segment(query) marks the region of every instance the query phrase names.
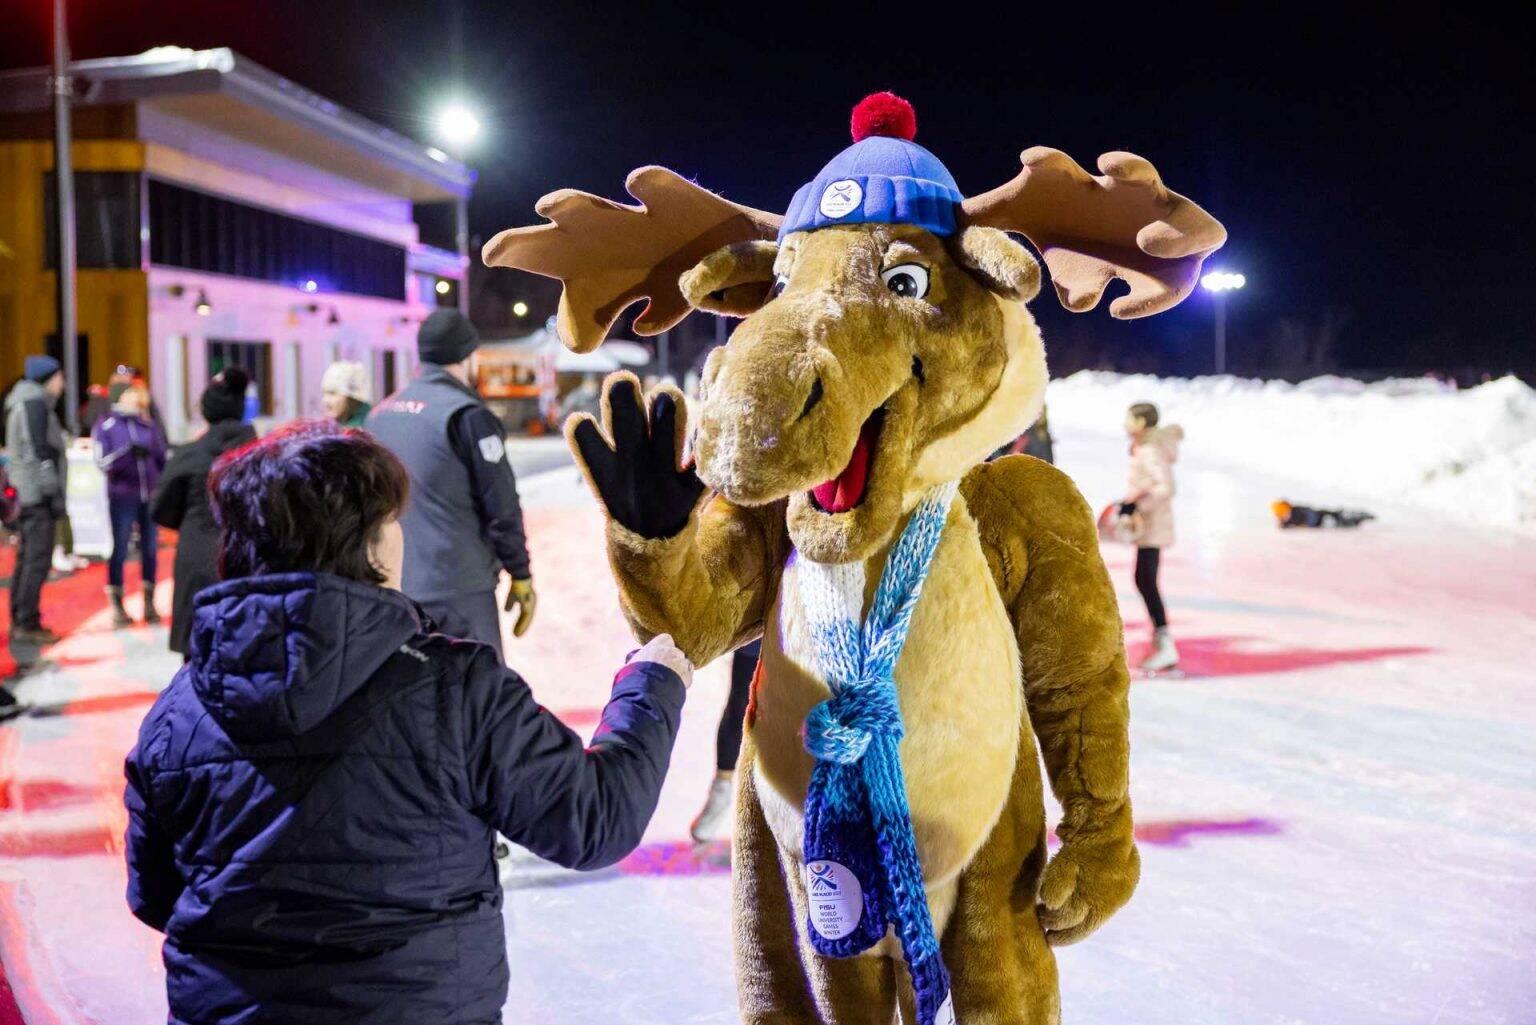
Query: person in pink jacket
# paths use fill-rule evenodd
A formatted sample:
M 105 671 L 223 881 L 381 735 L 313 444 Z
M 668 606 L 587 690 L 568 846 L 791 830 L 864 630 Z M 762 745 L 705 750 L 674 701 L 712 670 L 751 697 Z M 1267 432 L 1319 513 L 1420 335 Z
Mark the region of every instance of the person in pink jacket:
M 1131 440 L 1127 494 L 1121 505 L 1122 514 L 1137 514 L 1140 524 L 1135 572 L 1135 584 L 1145 603 L 1154 629 L 1153 651 L 1140 665 L 1146 671 L 1163 671 L 1177 667 L 1179 655 L 1168 628 L 1167 616 L 1158 585 L 1161 550 L 1174 543 L 1174 522 L 1172 502 L 1175 491 L 1173 468 L 1183 436 L 1183 430 L 1177 425 L 1159 426 L 1159 412 L 1152 403 L 1138 403 L 1131 406 L 1126 414 L 1125 429 Z

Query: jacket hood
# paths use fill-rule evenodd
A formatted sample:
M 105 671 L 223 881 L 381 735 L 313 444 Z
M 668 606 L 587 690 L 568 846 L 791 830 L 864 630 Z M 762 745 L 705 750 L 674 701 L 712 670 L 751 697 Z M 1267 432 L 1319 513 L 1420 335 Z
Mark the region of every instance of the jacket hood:
M 193 688 L 202 704 L 231 737 L 253 742 L 300 735 L 319 725 L 371 678 L 387 659 L 422 629 L 414 604 L 397 592 L 327 574 L 293 573 L 252 577 L 223 582 L 199 593 L 195 599 L 188 657 Z
M 6 398 L 5 404 L 6 410 L 19 403 L 41 398 L 51 404 L 52 400 L 43 385 L 25 378 L 16 382 L 16 383 Z
M 1151 428 L 1144 432 L 1138 444 L 1154 446 L 1159 449 L 1167 462 L 1172 463 L 1177 460 L 1179 447 L 1184 437 L 1184 430 L 1177 423 Z

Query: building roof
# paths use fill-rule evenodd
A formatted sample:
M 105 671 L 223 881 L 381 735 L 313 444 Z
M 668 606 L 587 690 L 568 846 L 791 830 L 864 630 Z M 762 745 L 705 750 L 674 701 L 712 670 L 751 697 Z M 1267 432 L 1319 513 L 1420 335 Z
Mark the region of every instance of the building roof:
M 440 201 L 467 196 L 475 179 L 474 171 L 435 148 L 422 145 L 365 118 L 225 48 L 196 51 L 178 47 L 159 47 L 134 56 L 75 61 L 70 66 L 76 85 L 77 106 L 142 104 L 337 174 L 418 202 Z M 50 103 L 48 67 L 0 73 L 0 115 L 45 110 Z

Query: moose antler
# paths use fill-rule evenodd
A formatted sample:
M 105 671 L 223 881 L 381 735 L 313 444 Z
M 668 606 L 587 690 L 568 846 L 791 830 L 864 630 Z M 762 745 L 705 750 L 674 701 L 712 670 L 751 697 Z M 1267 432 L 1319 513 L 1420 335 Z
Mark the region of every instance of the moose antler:
M 641 335 L 656 335 L 678 323 L 692 308 L 679 291 L 679 276 L 708 254 L 730 243 L 776 237 L 780 216 L 734 204 L 665 168 L 650 165 L 631 172 L 625 188 L 641 204 L 633 207 L 575 190 L 559 190 L 540 198 L 535 210 L 550 223 L 502 231 L 485 245 L 482 255 L 486 265 L 512 267 L 560 279 L 564 286 L 556 323 L 563 342 L 576 352 L 588 352 L 600 345 L 623 309 L 644 298 L 650 301 L 634 324 Z
M 1217 220 L 1190 200 L 1167 189 L 1151 162 L 1127 152 L 1105 153 L 1097 163 L 1102 176 L 1092 176 L 1064 152 L 1035 146 L 1021 153 L 1022 171 L 1006 185 L 963 201 L 963 215 L 967 223 L 1023 233 L 1041 252 L 1062 305 L 1077 313 L 1095 308 L 1110 280 L 1117 277 L 1129 283 L 1131 292 L 1111 302 L 1111 315 L 1125 319 L 1147 316 L 1177 304 L 1195 287 L 1203 259 L 1224 244 L 1227 232 Z

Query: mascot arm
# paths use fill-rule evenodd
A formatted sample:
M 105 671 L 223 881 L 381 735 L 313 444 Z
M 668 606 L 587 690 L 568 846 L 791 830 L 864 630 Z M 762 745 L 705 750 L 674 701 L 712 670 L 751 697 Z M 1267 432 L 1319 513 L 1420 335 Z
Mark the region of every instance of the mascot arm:
M 703 665 L 759 634 L 784 554 L 783 503 L 757 509 L 738 506 L 717 495 L 710 495 L 695 508 L 686 525 L 676 535 L 664 538 L 645 538 L 610 518 L 607 527 L 608 548 L 626 617 L 641 640 L 666 631 L 695 665 Z
M 1067 476 L 1041 460 L 1015 455 L 975 469 L 966 480 L 966 498 L 981 527 L 995 575 L 1019 640 L 1029 717 L 1038 738 L 1052 787 L 1064 811 L 1056 832 L 1063 844 L 1046 869 L 1040 888 L 1040 919 L 1052 944 L 1062 945 L 1085 937 L 1128 901 L 1140 875 L 1128 791 L 1128 675 L 1118 603 L 1098 548 L 1092 511 Z
M 752 638 L 760 630 L 772 584 L 786 552 L 783 502 L 750 510 L 710 494 L 683 455 L 687 433 L 687 402 L 677 389 L 663 386 L 645 397 L 635 376 L 619 371 L 604 381 L 599 417 L 580 413 L 570 418 L 565 429 L 575 458 L 606 513 L 608 548 L 626 617 L 641 640 L 668 632 L 693 663 L 700 666 Z

